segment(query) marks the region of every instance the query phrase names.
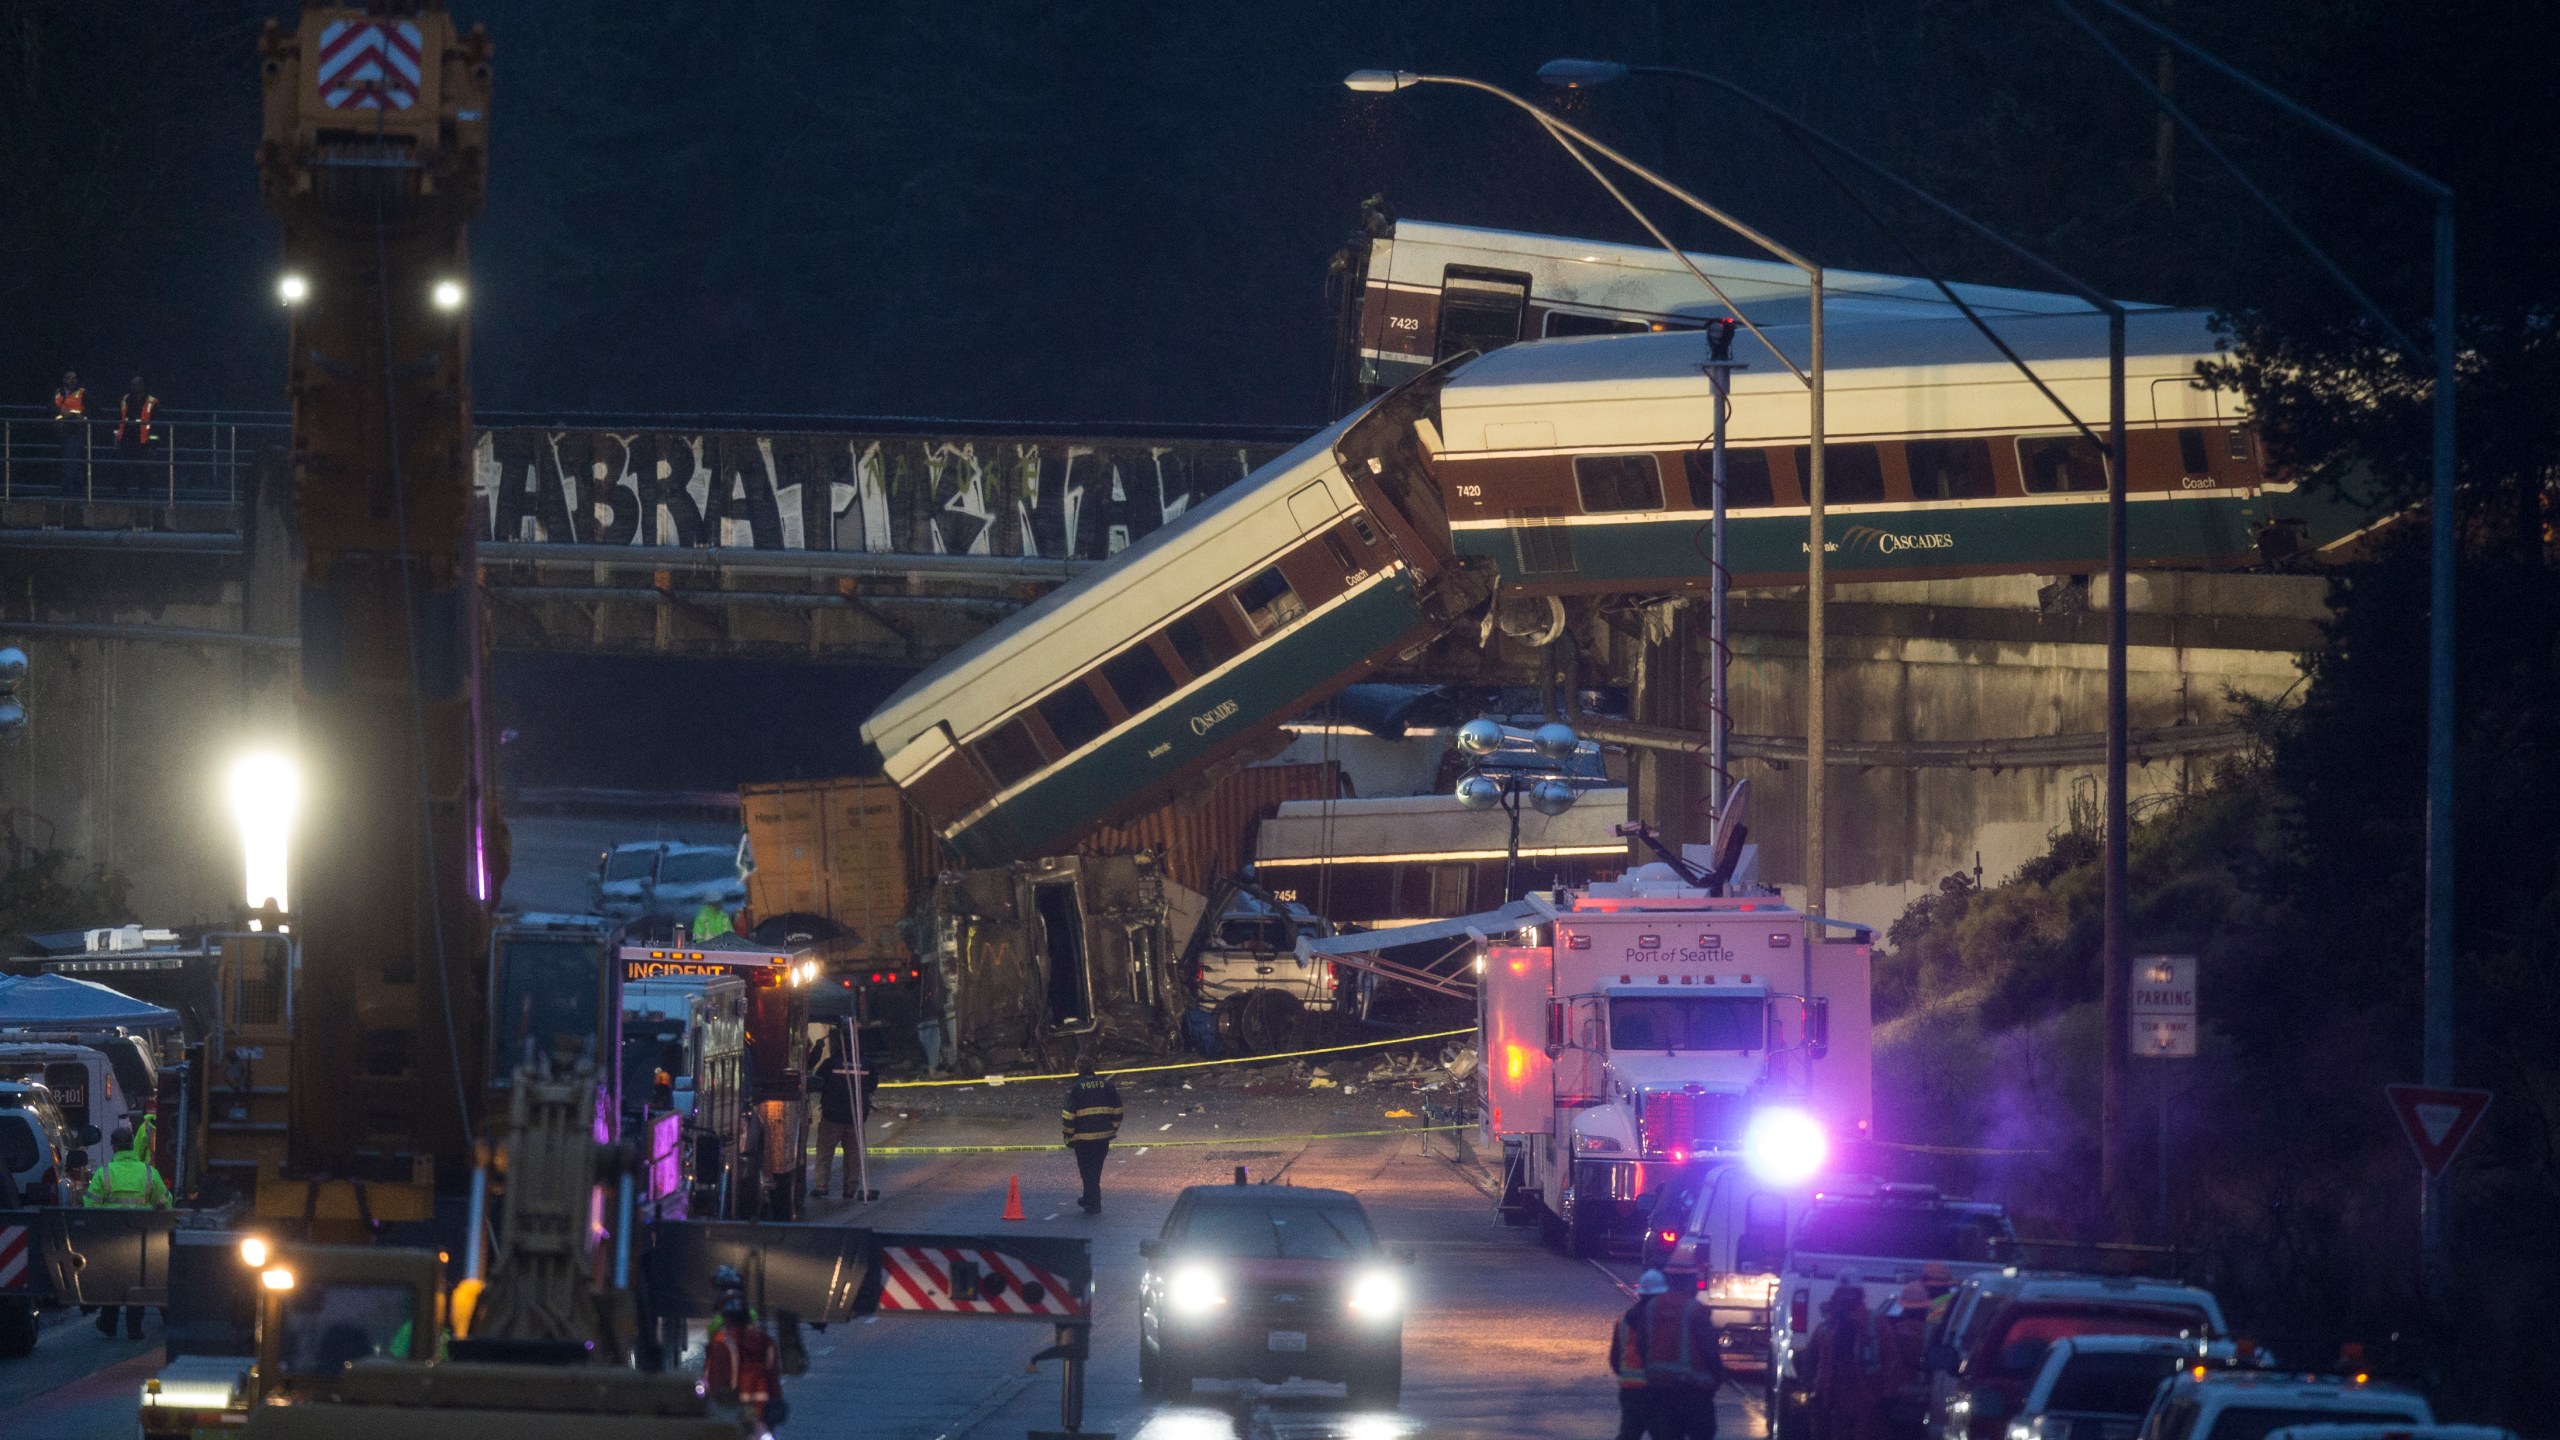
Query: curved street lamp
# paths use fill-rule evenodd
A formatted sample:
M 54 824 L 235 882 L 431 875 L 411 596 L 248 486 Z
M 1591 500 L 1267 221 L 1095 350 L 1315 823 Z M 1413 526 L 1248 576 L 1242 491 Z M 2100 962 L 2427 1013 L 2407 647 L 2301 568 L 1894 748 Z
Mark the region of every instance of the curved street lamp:
M 1451 85 L 1492 95 L 1527 113 L 1605 189 L 1789 371 L 1806 386 L 1808 394 L 1808 459 L 1805 487 L 1808 510 L 1807 617 L 1806 915 L 1817 923 L 1826 910 L 1824 818 L 1827 753 L 1826 681 L 1827 559 L 1824 356 L 1824 270 L 1819 264 L 1701 199 L 1647 167 L 1510 91 L 1472 79 L 1399 70 L 1363 69 L 1346 76 L 1345 85 L 1356 92 L 1385 94 L 1424 84 Z M 1594 165 L 1584 150 L 1596 153 L 1805 274 L 1809 291 L 1808 354 L 1802 366 L 1780 349 L 1702 269 Z

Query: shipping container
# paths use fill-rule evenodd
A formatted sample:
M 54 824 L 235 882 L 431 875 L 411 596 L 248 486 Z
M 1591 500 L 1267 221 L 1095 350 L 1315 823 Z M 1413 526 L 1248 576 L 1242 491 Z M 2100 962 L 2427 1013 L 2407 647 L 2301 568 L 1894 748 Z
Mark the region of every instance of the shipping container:
M 824 946 L 827 958 L 853 964 L 904 965 L 913 952 L 900 927 L 917 897 L 928 894 L 942 865 L 940 844 L 891 783 L 876 777 L 743 785 L 739 804 L 755 866 L 747 881 L 751 917 L 759 923 L 788 915 L 816 915 L 848 928 L 853 935 Z

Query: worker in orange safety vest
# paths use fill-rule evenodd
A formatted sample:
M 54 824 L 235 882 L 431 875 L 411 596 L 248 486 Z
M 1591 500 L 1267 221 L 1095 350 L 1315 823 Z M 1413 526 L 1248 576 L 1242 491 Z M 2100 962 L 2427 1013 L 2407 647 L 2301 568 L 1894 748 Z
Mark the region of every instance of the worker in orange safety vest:
M 704 1391 L 711 1398 L 736 1405 L 752 1421 L 765 1430 L 780 1425 L 788 1418 L 788 1406 L 781 1393 L 779 1356 L 775 1342 L 755 1320 L 742 1289 L 730 1289 L 722 1296 L 720 1322 L 705 1344 Z
M 85 390 L 75 372 L 66 371 L 53 397 L 53 415 L 57 446 L 60 489 L 67 497 L 81 490 L 81 469 L 87 458 L 89 431 L 85 408 Z
M 1693 1279 L 1675 1287 L 1660 1270 L 1646 1270 L 1637 1283 L 1637 1301 L 1621 1318 L 1611 1344 L 1611 1365 L 1619 1380 L 1621 1407 L 1620 1440 L 1650 1433 L 1654 1440 L 1708 1440 L 1716 1434 L 1715 1392 L 1726 1380 L 1712 1318 L 1696 1298 Z
M 120 400 L 116 441 L 120 463 L 119 487 L 130 492 L 148 489 L 148 477 L 144 469 L 149 447 L 155 439 L 152 423 L 158 400 L 146 390 L 142 376 L 133 376 L 129 390 Z

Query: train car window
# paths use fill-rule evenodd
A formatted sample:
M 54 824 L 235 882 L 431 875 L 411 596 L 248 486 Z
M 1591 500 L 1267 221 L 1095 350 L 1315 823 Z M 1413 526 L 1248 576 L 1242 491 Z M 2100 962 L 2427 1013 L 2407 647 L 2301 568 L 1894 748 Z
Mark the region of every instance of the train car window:
M 1008 788 L 1037 772 L 1044 762 L 1026 721 L 1017 718 L 974 741 L 972 748 L 979 760 L 992 775 L 998 789 Z
M 1543 335 L 1548 338 L 1573 336 L 1647 333 L 1653 328 L 1647 321 L 1550 310 L 1543 318 Z
M 1661 510 L 1663 499 L 1658 462 L 1651 453 L 1573 457 L 1573 467 L 1584 513 L 1593 514 Z
M 1225 624 L 1205 607 L 1178 618 L 1169 626 L 1166 633 L 1177 654 L 1195 678 L 1204 675 L 1237 652 L 1238 648 Z
M 1070 682 L 1037 703 L 1036 709 L 1064 750 L 1071 752 L 1096 739 L 1109 728 L 1110 722 L 1100 703 L 1085 684 L 1079 680 Z
M 2210 470 L 2204 432 L 2195 428 L 2181 428 L 2175 431 L 2182 467 L 2182 473 L 2189 476 L 2200 476 L 2208 474 Z
M 2075 435 L 2021 437 L 2016 442 L 2024 488 L 2030 493 L 2101 492 L 2107 488 L 2104 454 L 2097 445 L 2086 437 Z
M 1445 359 L 1469 350 L 1490 351 L 1520 340 L 1527 308 L 1529 281 L 1528 275 L 1453 265 L 1444 270 L 1435 359 Z
M 1968 440 L 1913 440 L 1904 444 L 1913 494 L 1916 500 L 1942 500 L 1988 498 L 1996 493 L 1992 457 L 1988 441 Z
M 1761 450 L 1729 447 L 1727 451 L 1727 509 L 1766 508 L 1775 504 L 1767 453 Z M 1705 449 L 1686 453 L 1684 462 L 1691 508 L 1711 511 L 1713 506 L 1712 454 Z
M 1102 668 L 1103 676 L 1128 712 L 1133 715 L 1173 692 L 1176 686 L 1170 673 L 1148 644 L 1142 641 L 1109 660 Z
M 1285 626 L 1304 612 L 1304 603 L 1278 568 L 1272 566 L 1257 574 L 1234 592 L 1237 601 L 1257 635 L 1268 635 Z
M 1825 505 L 1875 503 L 1885 500 L 1880 456 L 1876 445 L 1860 443 L 1825 444 Z M 1810 488 L 1810 447 L 1795 447 L 1794 456 L 1799 484 Z

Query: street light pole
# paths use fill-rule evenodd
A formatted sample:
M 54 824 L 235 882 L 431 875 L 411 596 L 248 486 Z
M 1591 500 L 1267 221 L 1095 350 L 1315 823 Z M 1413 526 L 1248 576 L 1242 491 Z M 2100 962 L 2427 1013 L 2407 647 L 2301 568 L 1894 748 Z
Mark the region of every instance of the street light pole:
M 1743 101 L 1793 135 L 1827 150 L 2057 282 L 2108 318 L 2109 414 L 2107 430 L 2109 618 L 2107 667 L 2104 882 L 2102 944 L 2101 1190 L 2113 1202 L 2129 1178 L 2130 1137 L 2125 1133 L 2130 1035 L 2126 918 L 2128 909 L 2126 648 L 2127 486 L 2124 400 L 2126 309 L 2121 303 L 1755 93 L 1713 74 L 1677 67 L 1560 58 L 1540 68 L 1547 83 L 1581 88 L 1638 73 L 1706 85 Z M 1807 680 L 1817 698 L 1821 694 L 1824 653 L 1823 526 L 1819 493 L 1813 499 Z M 1819 704 L 1808 712 L 1809 816 L 1809 870 L 1819 846 L 1821 772 L 1825 762 Z M 1943 281 L 1932 282 L 2085 436 L 2096 438 L 2006 343 Z
M 1824 709 L 1826 599 L 1825 566 L 1824 280 L 1821 266 L 1699 198 L 1580 129 L 1502 88 L 1468 78 L 1386 70 L 1361 70 L 1345 78 L 1348 88 L 1366 93 L 1390 93 L 1419 84 L 1446 84 L 1494 95 L 1530 115 L 1614 197 L 1682 267 L 1690 271 L 1780 363 L 1806 385 L 1808 394 L 1808 461 L 1805 485 L 1809 520 L 1808 571 L 1806 844 L 1805 849 L 1806 916 L 1817 938 L 1826 906 L 1823 819 L 1827 742 Z M 1773 343 L 1685 253 L 1606 178 L 1576 146 L 1600 155 L 1807 275 L 1809 306 L 1807 365 L 1800 367 Z

